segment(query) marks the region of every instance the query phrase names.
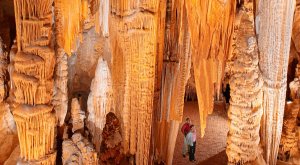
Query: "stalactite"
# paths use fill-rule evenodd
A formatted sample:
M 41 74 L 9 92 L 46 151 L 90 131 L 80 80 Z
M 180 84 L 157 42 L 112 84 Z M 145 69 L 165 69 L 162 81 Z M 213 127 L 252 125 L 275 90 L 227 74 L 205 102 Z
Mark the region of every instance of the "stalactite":
M 187 9 L 187 17 L 191 34 L 192 52 L 192 59 L 196 86 L 200 117 L 201 135 L 203 138 L 206 125 L 206 119 L 207 115 L 212 113 L 213 109 L 213 99 L 215 90 L 214 83 L 220 87 L 222 78 L 218 72 L 224 72 L 225 60 L 226 60 L 230 44 L 230 39 L 232 31 L 232 27 L 235 14 L 235 0 L 230 1 L 210 0 L 203 0 L 199 1 L 193 0 L 185 1 L 185 5 Z
M 92 136 L 92 141 L 96 147 L 97 152 L 98 151 L 100 150 L 101 138 L 101 134 L 105 124 L 105 117 L 107 113 L 111 111 L 112 105 L 112 87 L 111 74 L 106 61 L 104 61 L 101 56 L 98 60 L 98 62 L 96 70 L 94 79 L 92 81 L 90 92 L 87 103 L 88 109 L 88 113 L 87 126 Z
M 93 0 L 94 4 L 92 6 L 93 8 L 90 10 L 96 10 L 94 8 L 98 6 L 98 10 L 95 11 L 97 11 L 96 16 L 95 25 L 98 32 L 101 30 L 103 36 L 108 37 L 109 35 L 109 23 L 108 19 L 109 15 L 109 8 L 110 0 Z
M 160 97 L 160 106 L 155 115 L 154 136 L 155 154 L 155 161 L 162 161 L 168 164 L 172 164 L 173 155 L 175 147 L 175 144 L 180 122 L 182 121 L 184 100 L 185 88 L 188 78 L 191 64 L 190 43 L 190 35 L 188 31 L 186 14 L 183 5 L 183 1 L 168 1 L 167 5 L 165 41 L 165 48 L 161 84 L 162 82 Z
M 264 111 L 262 119 L 261 134 L 262 142 L 264 149 L 264 157 L 268 165 L 276 165 L 279 144 L 282 130 L 284 107 L 285 102 L 288 61 L 290 46 L 292 27 L 294 8 L 295 7 L 294 0 L 270 0 L 268 1 L 259 1 L 256 19 L 256 31 L 258 35 L 258 44 L 260 55 L 259 63 L 264 81 L 263 94 L 263 109 Z
M 112 0 L 110 2 L 109 30 L 111 47 L 113 48 L 112 53 L 113 58 L 112 67 L 113 68 L 112 75 L 113 83 L 116 87 L 113 93 L 122 93 L 114 95 L 114 102 L 116 114 L 121 113 L 121 125 L 122 131 L 124 152 L 127 153 L 134 154 L 136 164 L 148 164 L 149 158 L 152 119 L 154 90 L 155 70 L 157 47 L 157 21 L 159 1 L 153 0 L 142 1 L 124 0 L 120 1 Z M 120 77 L 120 73 L 124 73 L 124 75 Z
M 236 27 L 234 31 L 233 50 L 233 55 L 230 62 L 227 63 L 227 66 L 229 74 L 230 93 L 231 99 L 228 114 L 230 121 L 230 129 L 228 134 L 226 151 L 228 158 L 228 164 L 236 165 L 249 164 L 266 164 L 261 162 L 262 158 L 260 145 L 260 138 L 259 134 L 261 117 L 263 112 L 262 105 L 262 92 L 263 80 L 258 65 L 258 50 L 254 27 L 253 10 L 252 2 L 245 2 L 240 10 L 236 19 L 238 18 Z
M 70 3 L 70 1 L 66 0 L 54 0 L 55 3 L 56 21 L 58 23 L 57 27 L 56 27 L 59 34 L 57 42 L 58 42 L 59 47 L 63 48 L 65 52 L 69 55 L 71 55 L 71 52 L 77 50 L 78 43 L 77 42 L 79 39 L 82 40 L 82 36 L 81 31 L 82 33 L 84 21 L 87 16 L 88 12 L 88 0 L 75 0 Z
M 61 48 L 57 50 L 57 61 L 55 73 L 56 75 L 54 89 L 54 93 L 52 101 L 53 106 L 54 104 L 54 109 L 56 113 L 56 116 L 58 120 L 58 125 L 61 126 L 65 123 L 64 122 L 67 112 L 68 108 L 68 89 L 67 85 L 68 77 L 68 65 L 67 61 L 68 59 L 67 55 L 63 50 L 62 48 Z
M 62 157 L 63 161 L 63 165 L 73 164 L 82 165 L 98 165 L 98 159 L 97 154 L 92 144 L 85 138 L 79 133 L 75 133 L 72 137 L 72 139 L 67 139 L 63 141 L 63 155 Z

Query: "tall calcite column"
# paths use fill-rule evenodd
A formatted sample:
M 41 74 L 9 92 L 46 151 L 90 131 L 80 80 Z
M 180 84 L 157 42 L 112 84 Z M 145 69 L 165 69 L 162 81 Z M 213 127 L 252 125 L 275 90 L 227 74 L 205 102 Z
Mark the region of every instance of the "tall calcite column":
M 124 152 L 135 155 L 135 162 L 140 165 L 144 164 L 148 164 L 150 156 L 149 156 L 151 132 L 154 92 L 155 70 L 157 47 L 157 37 L 158 9 L 160 1 L 154 0 L 110 0 L 110 6 L 109 27 L 110 41 L 112 52 L 112 73 L 114 101 L 116 115 L 121 117 L 121 122 Z
M 261 136 L 264 149 L 264 157 L 267 164 L 272 165 L 276 164 L 278 150 L 282 129 L 284 109 L 286 93 L 286 87 L 288 62 L 290 46 L 294 9 L 295 5 L 294 0 L 260 0 L 258 6 L 256 19 L 257 27 L 256 31 L 258 35 L 258 43 L 260 55 L 259 63 L 264 81 L 263 94 L 263 109 L 264 111 L 262 119 Z
M 53 83 L 53 76 L 55 61 L 55 55 L 52 42 L 53 38 L 52 30 L 53 16 L 52 10 L 53 0 L 15 0 L 14 2 L 17 33 L 17 44 L 18 50 L 16 54 L 11 57 L 11 68 L 10 72 L 12 83 L 11 95 L 16 105 L 16 107 L 13 113 L 16 123 L 20 143 L 21 155 L 20 153 L 21 162 L 31 163 L 36 162 L 40 164 L 54 164 L 56 158 L 55 145 L 55 132 L 56 120 L 53 112 L 53 108 L 50 103 L 52 97 Z
M 236 165 L 249 164 L 265 164 L 262 160 L 261 150 L 259 145 L 260 141 L 260 137 L 259 133 L 260 127 L 260 123 L 263 111 L 262 106 L 262 93 L 263 79 L 262 79 L 258 64 L 258 50 L 254 27 L 253 8 L 253 4 L 246 1 L 240 10 L 237 17 L 239 26 L 235 31 L 233 56 L 228 64 L 230 77 L 229 81 L 231 97 L 228 115 L 230 122 L 230 128 L 227 139 L 227 147 L 226 151 L 228 158 L 228 164 Z

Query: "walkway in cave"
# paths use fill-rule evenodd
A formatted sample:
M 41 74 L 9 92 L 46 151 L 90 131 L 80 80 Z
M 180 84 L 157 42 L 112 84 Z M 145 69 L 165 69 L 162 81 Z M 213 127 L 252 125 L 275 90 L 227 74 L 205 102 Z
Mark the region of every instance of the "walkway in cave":
M 196 155 L 195 155 L 197 162 L 193 163 L 189 162 L 188 157 L 183 158 L 181 153 L 182 149 L 183 140 L 183 136 L 179 128 L 174 154 L 173 165 L 187 165 L 191 164 L 206 165 L 227 165 L 227 157 L 225 151 L 227 134 L 228 130 L 228 122 L 227 113 L 224 108 L 223 104 L 215 104 L 215 108 L 213 114 L 208 117 L 206 132 L 203 138 L 200 137 L 200 127 L 198 107 L 197 102 L 186 102 L 184 109 L 184 120 L 188 116 L 191 118 L 192 122 L 197 128 L 197 142 Z

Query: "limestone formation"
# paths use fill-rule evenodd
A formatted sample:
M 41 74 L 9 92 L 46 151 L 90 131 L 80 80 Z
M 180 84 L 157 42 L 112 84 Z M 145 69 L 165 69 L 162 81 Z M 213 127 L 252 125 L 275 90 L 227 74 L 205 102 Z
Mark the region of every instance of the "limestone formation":
M 13 112 L 15 122 L 17 127 L 20 146 L 21 153 L 20 154 L 20 159 L 21 157 L 20 163 L 34 163 L 34 162 L 42 164 L 54 164 L 56 159 L 55 144 L 55 139 L 54 139 L 56 132 L 55 130 L 56 126 L 56 120 L 55 116 L 52 112 L 52 107 L 45 105 L 38 105 L 34 106 L 28 105 L 19 105 Z
M 229 109 L 228 114 L 230 122 L 230 128 L 227 139 L 227 147 L 226 151 L 228 158 L 228 164 L 238 165 L 247 164 L 254 164 L 254 162 L 261 158 L 260 139 L 259 131 L 260 129 L 260 123 L 263 111 L 262 106 L 262 92 L 263 80 L 258 65 L 258 50 L 254 27 L 253 6 L 250 2 L 245 2 L 239 12 L 235 22 L 238 22 L 235 26 L 233 41 L 234 48 L 233 49 L 233 55 L 230 62 L 227 63 L 228 73 L 230 77 L 229 81 L 231 92 L 230 106 Z
M 0 164 L 4 164 L 4 163 L 10 156 L 15 148 L 17 147 L 18 143 L 17 129 L 15 123 L 14 119 L 10 111 L 9 106 L 7 103 L 0 103 L 0 150 Z
M 300 161 L 300 157 L 298 158 L 296 157 L 300 155 L 299 149 L 298 146 L 299 137 L 298 139 L 299 134 L 297 126 L 297 117 L 299 112 L 300 106 L 300 95 L 299 91 L 300 83 L 299 78 L 300 74 L 300 66 L 298 63 L 296 70 L 296 76 L 294 80 L 289 85 L 289 87 L 291 91 L 291 95 L 292 101 L 287 102 L 285 109 L 283 122 L 282 135 L 280 140 L 280 144 L 278 154 L 278 159 L 287 162 L 293 162 L 293 158 L 299 159 L 298 162 Z
M 235 14 L 235 1 L 213 0 L 190 0 L 185 2 L 191 38 L 192 48 L 192 60 L 194 72 L 200 116 L 201 134 L 202 138 L 204 135 L 207 115 L 212 113 L 213 109 L 214 88 L 214 83 L 220 87 L 225 67 L 225 60 L 226 60 L 230 45 L 230 39 L 233 28 L 233 22 Z
M 300 0 L 71 0 L 0 0 L 0 124 L 0 164 L 111 164 L 128 163 L 140 165 L 151 164 L 173 164 L 174 150 L 178 135 L 184 112 L 185 97 L 192 100 L 197 98 L 200 121 L 197 125 L 200 129 L 198 136 L 204 137 L 207 116 L 213 112 L 214 104 L 221 96 L 221 85 L 229 82 L 231 99 L 228 114 L 230 120 L 226 151 L 228 158 L 228 164 L 262 164 L 275 165 L 279 151 L 279 159 L 297 164 L 297 144 L 296 118 L 299 107 L 298 93 L 299 75 L 294 74 L 295 65 L 299 63 L 300 43 Z M 290 89 L 292 96 L 286 98 L 287 83 L 291 82 Z M 287 104 L 284 122 L 284 104 L 293 97 L 292 103 Z M 197 147 L 196 151 L 202 153 L 209 149 Z M 19 141 L 19 148 L 15 148 L 17 144 L 16 136 Z M 228 69 L 225 75 L 225 65 Z
M 88 13 L 88 0 L 73 0 L 71 4 L 70 1 L 64 0 L 54 0 L 55 4 L 56 22 L 57 27 L 56 27 L 58 35 L 57 38 L 57 42 L 60 48 L 63 48 L 65 52 L 70 56 L 72 51 L 73 52 L 77 50 L 78 46 L 78 41 L 83 39 L 82 38 L 82 32 L 85 18 L 87 17 Z
M 155 114 L 154 132 L 155 142 L 155 161 L 162 161 L 168 164 L 172 164 L 172 162 L 176 139 L 180 122 L 182 121 L 184 101 L 185 88 L 188 78 L 191 65 L 190 36 L 187 24 L 186 11 L 183 5 L 177 0 L 173 1 L 168 1 L 167 6 L 166 30 L 165 35 L 165 50 L 163 59 L 162 77 L 161 81 L 162 85 L 161 89 L 159 106 Z M 183 25 L 180 27 L 176 26 L 178 25 Z M 175 5 L 171 6 L 173 2 Z
M 292 38 L 295 44 L 295 46 L 297 50 L 298 53 L 300 53 L 300 0 L 296 0 L 296 5 L 294 17 L 293 28 L 292 34 Z
M 120 116 L 123 140 L 124 152 L 134 155 L 136 164 L 148 164 L 150 156 L 149 151 L 150 145 L 153 105 L 154 91 L 155 69 L 157 48 L 158 10 L 159 4 L 162 2 L 155 0 L 111 0 L 110 3 L 109 30 L 110 38 L 110 45 L 112 48 L 112 81 L 114 85 L 113 88 L 115 109 L 119 111 Z
M 67 58 L 68 59 L 67 55 L 63 50 L 62 48 L 61 48 L 57 50 L 57 55 L 56 59 L 57 63 L 56 62 L 55 76 L 56 74 L 54 85 L 54 89 L 52 101 L 58 122 L 58 125 L 61 126 L 65 123 L 64 122 L 67 112 L 68 108 L 68 68 Z
M 49 105 L 52 98 L 53 82 L 53 75 L 55 63 L 55 54 L 52 41 L 53 41 L 52 18 L 53 17 L 52 8 L 53 0 L 22 0 L 24 1 L 15 0 L 14 4 L 17 38 L 17 53 L 11 55 L 10 72 L 10 79 L 12 80 L 11 93 L 12 101 L 15 103 L 13 113 L 17 128 L 20 145 L 20 163 L 54 164 L 56 160 L 55 142 L 56 130 L 56 119 L 53 112 L 53 107 Z
M 85 116 L 85 112 L 82 111 L 81 108 L 80 104 L 77 98 L 73 98 L 72 100 L 71 107 L 71 111 L 72 127 L 72 131 L 73 133 L 78 130 L 83 130 L 84 128 L 84 122 Z
M 0 36 L 0 102 L 2 102 L 7 96 L 8 91 L 7 90 L 7 86 L 8 76 L 7 72 L 8 62 L 8 53 L 6 49 L 6 47 L 3 42 Z
M 106 116 L 106 123 L 102 133 L 103 139 L 101 143 L 101 148 L 100 150 L 101 154 L 100 159 L 102 163 L 111 164 L 120 164 L 121 159 L 123 158 L 122 149 L 122 144 L 121 146 L 122 139 L 119 120 L 113 112 L 109 112 Z
M 256 20 L 257 27 L 256 31 L 258 36 L 258 45 L 260 54 L 259 65 L 262 72 L 262 76 L 264 80 L 263 95 L 263 109 L 264 111 L 262 119 L 261 136 L 264 149 L 264 157 L 267 164 L 272 165 L 276 164 L 278 149 L 281 135 L 283 120 L 284 109 L 286 94 L 286 86 L 288 61 L 290 46 L 294 8 L 295 7 L 294 0 L 271 0 L 267 1 L 259 1 L 258 6 Z
M 63 153 L 62 157 L 63 161 L 63 165 L 68 165 L 72 164 L 81 165 L 98 165 L 98 159 L 97 154 L 92 144 L 85 138 L 79 133 L 75 133 L 72 137 L 72 139 L 70 139 L 64 140 L 62 148 L 63 148 Z
M 99 151 L 100 149 L 101 139 L 101 134 L 105 124 L 105 117 L 107 113 L 111 111 L 112 101 L 112 90 L 111 73 L 108 67 L 107 62 L 102 59 L 102 57 L 100 57 L 98 61 L 98 63 L 95 74 L 95 77 L 92 81 L 90 92 L 88 99 L 87 104 L 88 111 L 87 126 L 92 136 L 92 140 L 96 147 L 96 150 Z

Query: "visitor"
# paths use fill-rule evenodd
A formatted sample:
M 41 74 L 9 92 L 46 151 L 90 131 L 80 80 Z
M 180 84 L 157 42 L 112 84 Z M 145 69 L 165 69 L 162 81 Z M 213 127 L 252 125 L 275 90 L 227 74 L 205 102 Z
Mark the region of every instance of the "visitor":
M 190 125 L 190 130 L 188 134 L 186 136 L 186 140 L 188 145 L 189 153 L 189 160 L 192 161 L 196 161 L 195 158 L 196 141 L 196 131 L 194 125 Z
M 189 117 L 187 117 L 186 120 L 181 129 L 182 134 L 183 132 L 184 138 L 184 142 L 182 152 L 183 157 L 185 157 L 188 152 L 188 146 L 186 140 L 186 136 L 189 132 L 190 130 L 190 126 L 191 122 Z

